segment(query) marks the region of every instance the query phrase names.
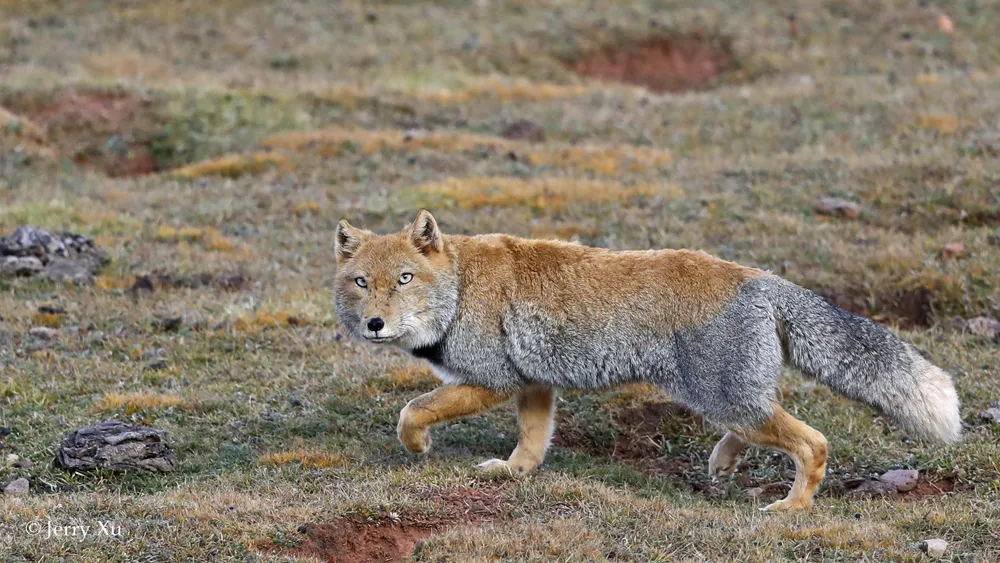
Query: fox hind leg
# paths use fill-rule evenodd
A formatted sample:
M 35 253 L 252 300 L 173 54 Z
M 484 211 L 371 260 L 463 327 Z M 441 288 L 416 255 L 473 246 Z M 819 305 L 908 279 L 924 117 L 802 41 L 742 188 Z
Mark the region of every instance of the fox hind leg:
M 416 454 L 426 452 L 430 447 L 430 437 L 427 432 L 432 425 L 482 413 L 502 403 L 510 398 L 510 394 L 480 387 L 465 385 L 446 385 L 411 400 L 401 411 L 397 428 L 398 439 L 410 452 Z
M 796 471 L 794 483 L 787 497 L 765 507 L 766 511 L 807 509 L 812 507 L 814 494 L 825 475 L 827 455 L 827 441 L 821 433 L 792 416 L 775 403 L 772 416 L 755 428 L 747 428 L 731 429 L 742 439 L 747 442 L 784 451 L 791 456 L 795 464 Z
M 501 470 L 516 475 L 524 475 L 533 471 L 543 460 L 550 443 L 554 428 L 555 390 L 551 388 L 533 386 L 522 390 L 517 401 L 520 432 L 518 444 L 507 460 L 492 459 L 477 465 L 481 469 L 487 471 Z

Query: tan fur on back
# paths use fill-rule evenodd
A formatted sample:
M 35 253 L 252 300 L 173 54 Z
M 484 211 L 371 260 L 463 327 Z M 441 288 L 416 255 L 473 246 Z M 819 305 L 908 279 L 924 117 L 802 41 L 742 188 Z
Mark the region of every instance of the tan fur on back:
M 475 237 L 445 236 L 446 244 L 457 256 L 458 272 L 466 291 L 462 301 L 463 306 L 493 309 L 498 317 L 509 302 L 524 301 L 536 304 L 552 316 L 581 323 L 601 322 L 601 318 L 617 315 L 648 315 L 649 324 L 666 331 L 697 325 L 717 314 L 747 279 L 763 276 L 764 272 L 719 259 L 702 252 L 685 250 L 613 251 L 557 241 L 521 239 L 505 235 L 484 235 Z

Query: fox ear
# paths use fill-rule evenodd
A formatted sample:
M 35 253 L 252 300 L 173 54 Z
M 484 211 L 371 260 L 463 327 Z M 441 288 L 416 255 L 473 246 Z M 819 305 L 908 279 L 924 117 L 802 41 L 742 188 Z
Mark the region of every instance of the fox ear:
M 444 251 L 444 243 L 442 235 L 434 218 L 427 210 L 421 210 L 414 221 L 409 230 L 409 234 L 411 241 L 418 250 L 425 254 L 438 253 Z
M 356 228 L 352 226 L 345 220 L 340 220 L 337 227 L 335 239 L 335 253 L 338 263 L 342 263 L 355 255 L 366 238 L 367 232 Z

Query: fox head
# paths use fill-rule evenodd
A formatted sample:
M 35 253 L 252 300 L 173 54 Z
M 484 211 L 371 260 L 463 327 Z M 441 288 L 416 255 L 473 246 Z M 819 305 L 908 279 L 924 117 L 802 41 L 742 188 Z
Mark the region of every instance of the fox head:
M 434 344 L 442 338 L 456 313 L 458 305 L 458 278 L 454 259 L 434 218 L 429 212 L 422 210 L 411 225 L 397 233 L 382 235 L 353 227 L 345 220 L 339 221 L 335 239 L 337 270 L 334 293 L 337 312 L 342 325 L 354 335 L 376 343 L 389 343 L 410 350 Z

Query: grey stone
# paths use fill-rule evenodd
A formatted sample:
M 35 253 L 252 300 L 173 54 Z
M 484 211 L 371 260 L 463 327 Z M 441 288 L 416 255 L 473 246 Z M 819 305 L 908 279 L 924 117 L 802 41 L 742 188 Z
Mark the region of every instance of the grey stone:
M 25 257 L 11 256 L 3 256 L 0 260 L 0 278 L 5 278 L 26 276 L 30 276 L 39 272 L 44 268 L 41 262 L 38 258 L 29 256 Z
M 28 494 L 30 485 L 28 480 L 24 477 L 13 480 L 2 490 L 5 495 L 17 495 L 19 496 Z
M 984 421 L 990 423 L 996 424 L 1000 424 L 1000 407 L 993 407 L 984 411 L 980 414 L 980 418 Z
M 905 469 L 889 470 L 878 478 L 882 482 L 894 486 L 898 492 L 906 492 L 914 489 L 919 481 L 919 472 L 915 470 Z
M 28 331 L 28 335 L 42 340 L 54 340 L 58 335 L 58 330 L 47 327 L 33 327 Z
M 10 235 L 0 239 L 0 277 L 40 275 L 59 281 L 86 281 L 92 278 L 95 271 L 109 261 L 106 253 L 95 245 L 92 239 L 77 234 L 69 233 L 55 234 L 49 231 L 31 226 L 20 226 Z
M 173 470 L 176 460 L 176 456 L 167 442 L 165 434 L 162 430 L 146 426 L 131 426 L 115 420 L 107 420 L 96 425 L 85 427 L 64 436 L 57 454 L 57 462 L 64 468 L 76 470 L 107 469 L 116 471 L 139 470 L 158 472 L 168 472 Z
M 818 213 L 825 215 L 831 215 L 840 216 L 849 219 L 855 219 L 859 217 L 860 213 L 860 206 L 856 203 L 838 198 L 826 197 L 820 199 L 815 208 Z
M 850 497 L 859 498 L 867 498 L 891 496 L 895 495 L 897 491 L 896 487 L 892 484 L 886 483 L 878 479 L 866 479 L 858 486 L 850 490 L 845 494 Z
M 939 557 L 944 555 L 948 546 L 948 542 L 942 539 L 928 539 L 918 543 L 918 548 L 922 551 L 933 557 Z
M 952 322 L 952 326 L 957 330 L 976 334 L 981 336 L 996 337 L 1000 334 L 1000 321 L 994 318 L 986 316 L 981 316 L 970 319 L 956 319 Z

